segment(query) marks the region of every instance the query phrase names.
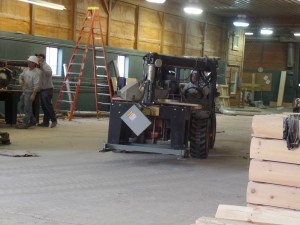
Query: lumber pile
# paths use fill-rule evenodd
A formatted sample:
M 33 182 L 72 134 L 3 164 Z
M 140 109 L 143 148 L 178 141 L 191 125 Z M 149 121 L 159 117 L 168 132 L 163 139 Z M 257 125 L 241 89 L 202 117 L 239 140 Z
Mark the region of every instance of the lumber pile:
M 219 225 L 260 224 L 269 225 L 273 224 L 278 225 L 300 225 L 300 147 L 289 150 L 286 142 L 283 138 L 283 121 L 289 115 L 281 114 L 279 115 L 257 115 L 253 117 L 252 126 L 252 137 L 250 149 L 250 156 L 251 160 L 249 170 L 249 181 L 246 194 L 248 206 L 241 206 L 219 205 L 215 218 L 200 217 L 196 222 L 196 225 Z

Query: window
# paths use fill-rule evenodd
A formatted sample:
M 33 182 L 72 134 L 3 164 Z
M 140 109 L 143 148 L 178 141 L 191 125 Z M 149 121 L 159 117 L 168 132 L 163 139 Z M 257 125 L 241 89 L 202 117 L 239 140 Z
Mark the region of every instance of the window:
M 51 68 L 53 73 L 53 76 L 60 76 L 61 72 L 62 62 L 61 62 L 62 57 L 62 53 L 61 49 L 60 49 L 53 47 L 46 47 L 46 59 L 47 65 L 48 63 Z
M 118 55 L 117 61 L 117 65 L 119 72 L 119 76 L 122 77 L 126 77 L 127 79 L 128 75 L 126 73 L 126 69 L 125 71 L 126 65 L 126 57 L 122 55 Z
M 232 50 L 234 50 L 238 51 L 239 49 L 239 34 L 235 32 L 233 33 L 232 42 Z
M 231 68 L 230 79 L 230 94 L 236 94 L 237 90 L 238 82 L 238 70 L 236 69 Z

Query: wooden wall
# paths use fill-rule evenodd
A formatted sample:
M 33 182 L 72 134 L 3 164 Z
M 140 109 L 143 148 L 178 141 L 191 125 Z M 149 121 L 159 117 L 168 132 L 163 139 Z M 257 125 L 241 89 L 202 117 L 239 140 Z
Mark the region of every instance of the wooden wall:
M 286 78 L 284 90 L 284 102 L 292 102 L 295 95 L 297 91 L 298 76 L 296 59 L 294 57 L 295 65 L 292 69 L 287 66 L 288 62 L 288 42 L 272 41 L 267 41 L 251 40 L 246 42 L 245 48 L 245 52 L 244 71 L 242 81 L 248 83 L 254 80 L 254 83 L 259 86 L 255 90 L 254 96 L 256 100 L 262 100 L 265 105 L 270 105 L 271 102 L 277 102 L 278 93 L 280 81 L 281 71 L 291 71 Z M 259 78 L 265 76 L 267 73 L 269 78 L 269 82 L 267 86 L 265 80 Z M 295 56 L 297 51 L 296 48 L 297 44 L 294 44 L 295 49 L 294 50 Z M 260 67 L 264 70 L 259 73 L 258 69 Z M 256 76 L 252 78 L 253 74 Z
M 67 9 L 62 11 L 45 8 L 17 1 L 3 0 L 0 3 L 0 28 L 2 31 L 15 32 L 65 40 L 76 40 L 84 18 L 88 6 L 98 6 L 100 10 L 102 31 L 105 42 L 108 46 L 156 52 L 165 54 L 176 55 L 202 56 L 206 55 L 223 57 L 225 53 L 224 50 L 224 40 L 226 32 L 224 28 L 223 22 L 220 18 L 206 15 L 195 18 L 182 15 L 181 10 L 175 7 L 151 8 L 151 4 L 146 4 L 145 1 L 137 0 L 88 0 L 84 1 L 74 0 L 52 0 L 53 3 L 63 4 Z
M 31 12 L 29 7 L 24 7 L 24 5 L 20 4 L 16 4 L 16 1 L 12 1 L 6 0 L 4 1 L 0 1 L 0 26 L 1 30 L 5 31 L 14 32 L 26 33 L 30 33 L 30 18 Z
M 287 54 L 287 43 L 256 40 L 245 43 L 244 30 L 231 30 L 223 19 L 204 12 L 201 16 L 189 17 L 183 14 L 182 10 L 174 5 L 167 4 L 161 5 L 147 3 L 143 0 L 50 0 L 54 3 L 63 4 L 68 10 L 61 11 L 49 9 L 13 0 L 0 0 L 0 31 L 16 33 L 21 33 L 49 38 L 54 40 L 76 41 L 81 26 L 88 6 L 98 6 L 100 10 L 102 29 L 105 43 L 111 47 L 149 52 L 155 52 L 172 55 L 203 56 L 219 56 L 225 67 L 224 75 L 228 85 L 230 85 L 232 71 L 238 71 L 240 82 L 244 72 L 254 72 L 260 65 L 267 71 L 277 71 L 286 70 Z M 239 85 L 235 94 L 228 92 L 232 106 L 241 105 L 241 89 Z M 238 37 L 238 47 L 234 47 L 234 34 Z M 273 89 L 271 94 L 278 94 Z M 295 88 L 290 85 L 289 89 Z
M 262 67 L 266 70 L 287 70 L 287 59 L 288 47 L 288 43 L 279 42 L 253 41 L 249 41 L 246 45 L 245 51 L 245 55 L 244 70 L 251 70 L 256 69 Z
M 156 52 L 164 54 L 182 56 L 216 56 L 220 57 L 223 65 L 227 64 L 227 36 L 228 28 L 221 18 L 204 13 L 203 15 L 195 17 L 185 15 L 180 8 L 169 4 L 159 8 L 157 4 L 150 4 L 143 0 L 61 0 L 50 0 L 54 3 L 62 4 L 68 9 L 60 11 L 32 5 L 14 0 L 0 0 L 0 58 L 7 59 L 24 59 L 37 52 L 44 52 L 47 45 L 61 48 L 63 52 L 63 63 L 67 64 L 71 56 L 74 43 L 77 39 L 80 30 L 88 7 L 93 6 L 99 7 L 100 11 L 103 38 L 107 48 L 109 62 L 115 60 L 119 54 L 126 55 L 129 59 L 129 66 L 128 71 L 129 77 L 140 79 L 143 73 L 142 69 L 142 56 L 147 52 Z M 78 103 L 81 110 L 93 110 L 93 103 L 82 100 L 92 93 L 84 93 Z M 61 77 L 55 79 L 57 89 L 60 85 Z M 87 71 L 92 60 L 87 58 Z

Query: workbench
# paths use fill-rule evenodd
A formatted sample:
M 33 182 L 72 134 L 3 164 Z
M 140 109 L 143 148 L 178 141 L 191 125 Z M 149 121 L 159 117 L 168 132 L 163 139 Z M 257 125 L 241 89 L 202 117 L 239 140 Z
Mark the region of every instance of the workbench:
M 5 103 L 5 120 L 6 124 L 16 124 L 17 122 L 18 107 L 18 103 L 20 99 L 21 93 L 22 95 L 22 90 L 12 90 L 0 89 L 0 101 L 4 101 Z M 39 120 L 39 109 L 40 105 L 39 100 L 39 96 L 37 93 L 35 101 L 33 103 L 33 113 L 36 118 L 38 124 Z

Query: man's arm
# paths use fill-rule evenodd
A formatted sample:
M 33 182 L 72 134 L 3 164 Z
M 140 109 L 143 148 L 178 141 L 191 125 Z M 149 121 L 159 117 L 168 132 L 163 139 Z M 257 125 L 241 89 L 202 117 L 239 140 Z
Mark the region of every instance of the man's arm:
M 44 75 L 46 75 L 46 77 L 51 77 L 52 75 L 52 70 L 51 68 L 47 63 L 43 62 L 44 63 L 40 63 L 40 68 Z

